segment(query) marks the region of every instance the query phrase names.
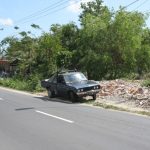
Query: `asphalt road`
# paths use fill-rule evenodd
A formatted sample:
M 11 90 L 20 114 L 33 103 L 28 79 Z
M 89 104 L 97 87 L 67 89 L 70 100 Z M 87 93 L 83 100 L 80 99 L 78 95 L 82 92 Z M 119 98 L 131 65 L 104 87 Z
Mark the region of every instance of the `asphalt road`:
M 150 118 L 144 117 L 122 112 L 113 111 L 76 104 L 69 103 L 61 101 L 54 99 L 51 102 L 44 98 L 10 91 L 0 88 L 0 150 L 150 150 Z

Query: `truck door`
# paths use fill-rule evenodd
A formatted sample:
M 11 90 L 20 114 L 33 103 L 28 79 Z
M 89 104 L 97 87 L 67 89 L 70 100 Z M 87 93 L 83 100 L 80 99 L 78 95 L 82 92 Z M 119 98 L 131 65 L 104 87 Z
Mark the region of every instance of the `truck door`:
M 65 81 L 63 75 L 59 75 L 57 79 L 57 90 L 59 95 L 61 96 L 65 96 L 67 93 Z

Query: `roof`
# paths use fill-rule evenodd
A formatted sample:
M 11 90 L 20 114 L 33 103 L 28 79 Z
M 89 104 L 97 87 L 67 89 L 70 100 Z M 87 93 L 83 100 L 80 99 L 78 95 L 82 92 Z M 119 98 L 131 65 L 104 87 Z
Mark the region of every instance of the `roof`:
M 7 60 L 0 60 L 0 64 L 9 64 L 9 61 Z
M 79 73 L 81 72 L 77 72 L 73 71 L 75 72 L 63 72 L 58 74 L 65 75 L 67 75 Z
M 61 74 L 74 73 L 78 71 L 74 70 L 62 70 L 57 72 L 59 73 L 57 74 Z

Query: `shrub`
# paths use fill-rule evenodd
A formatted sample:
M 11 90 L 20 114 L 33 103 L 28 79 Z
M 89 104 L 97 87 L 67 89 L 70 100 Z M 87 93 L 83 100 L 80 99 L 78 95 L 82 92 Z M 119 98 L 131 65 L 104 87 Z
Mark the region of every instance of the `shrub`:
M 28 91 L 32 92 L 37 91 L 43 91 L 43 88 L 41 87 L 39 79 L 36 77 L 31 77 L 28 79 L 24 80 L 13 78 L 9 78 L 1 79 L 0 81 L 0 85 L 5 87 L 9 87 L 14 89 Z
M 149 73 L 145 73 L 143 76 L 143 79 L 147 80 L 148 78 L 150 81 L 150 71 Z
M 125 78 L 131 80 L 139 80 L 140 79 L 140 75 L 137 73 L 132 73 L 125 75 Z
M 150 87 L 150 79 L 146 80 L 145 79 L 142 83 L 142 86 L 149 87 Z

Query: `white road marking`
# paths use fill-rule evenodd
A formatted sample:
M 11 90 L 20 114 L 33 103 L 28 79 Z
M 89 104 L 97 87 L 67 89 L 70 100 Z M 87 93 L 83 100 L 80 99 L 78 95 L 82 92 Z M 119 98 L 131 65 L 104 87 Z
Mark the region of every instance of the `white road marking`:
M 36 111 L 36 112 L 44 115 L 58 119 L 69 123 L 73 123 L 75 122 L 67 119 L 66 119 L 56 116 L 50 114 L 37 110 Z
M 0 98 L 0 101 L 4 101 L 4 99 L 2 98 Z

